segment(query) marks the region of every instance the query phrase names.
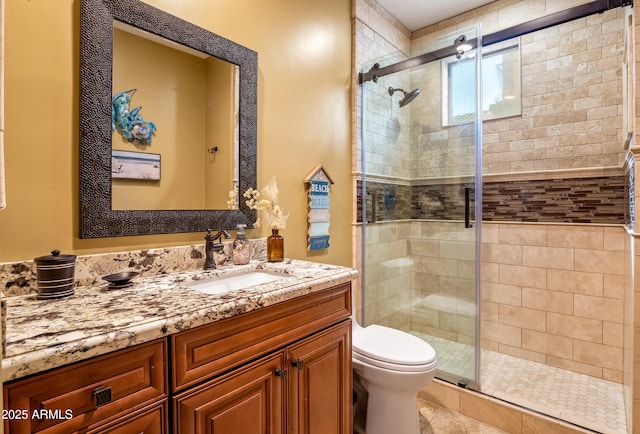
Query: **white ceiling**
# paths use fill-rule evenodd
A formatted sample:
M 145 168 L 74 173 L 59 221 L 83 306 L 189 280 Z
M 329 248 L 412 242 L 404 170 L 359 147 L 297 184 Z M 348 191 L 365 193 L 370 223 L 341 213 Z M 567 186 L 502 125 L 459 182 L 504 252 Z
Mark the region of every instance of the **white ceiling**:
M 492 2 L 493 0 L 376 0 L 381 5 L 397 19 L 407 27 L 411 32 L 460 14 Z

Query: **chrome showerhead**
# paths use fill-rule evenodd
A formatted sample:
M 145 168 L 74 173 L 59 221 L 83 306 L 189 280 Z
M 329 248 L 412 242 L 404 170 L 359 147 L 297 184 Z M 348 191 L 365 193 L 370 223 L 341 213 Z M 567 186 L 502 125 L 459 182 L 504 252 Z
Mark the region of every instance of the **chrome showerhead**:
M 399 107 L 403 107 L 407 105 L 411 102 L 420 94 L 421 90 L 419 89 L 415 89 L 411 92 L 407 92 L 402 89 L 389 87 L 388 89 L 389 95 L 393 95 L 396 91 L 400 91 L 402 92 L 404 96 L 399 102 Z

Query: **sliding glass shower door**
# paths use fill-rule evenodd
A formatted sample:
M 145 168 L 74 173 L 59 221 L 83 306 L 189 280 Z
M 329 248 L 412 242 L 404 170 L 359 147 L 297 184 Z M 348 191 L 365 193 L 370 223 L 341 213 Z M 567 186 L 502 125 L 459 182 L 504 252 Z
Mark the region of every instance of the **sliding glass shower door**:
M 479 239 L 481 219 L 481 126 L 478 49 L 481 45 L 480 29 L 475 26 L 424 44 L 421 52 L 410 58 L 396 54 L 376 62 L 362 73 L 362 177 L 359 191 L 361 207 L 359 215 L 363 230 L 362 304 L 364 325 L 379 324 L 407 331 L 422 338 L 435 348 L 438 358 L 437 377 L 475 389 L 479 381 Z

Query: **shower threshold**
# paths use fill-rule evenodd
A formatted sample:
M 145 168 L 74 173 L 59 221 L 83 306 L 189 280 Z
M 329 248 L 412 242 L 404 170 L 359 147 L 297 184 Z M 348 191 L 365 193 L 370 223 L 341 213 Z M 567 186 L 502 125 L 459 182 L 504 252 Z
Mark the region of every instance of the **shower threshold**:
M 627 434 L 625 411 L 622 385 L 609 381 L 488 350 L 483 349 L 481 359 L 481 376 L 480 393 L 592 430 L 614 434 Z M 429 343 L 436 351 L 438 358 L 438 370 L 444 374 L 462 378 L 473 378 L 473 366 L 469 366 L 469 360 L 474 360 L 474 350 L 471 346 L 417 332 L 410 332 Z

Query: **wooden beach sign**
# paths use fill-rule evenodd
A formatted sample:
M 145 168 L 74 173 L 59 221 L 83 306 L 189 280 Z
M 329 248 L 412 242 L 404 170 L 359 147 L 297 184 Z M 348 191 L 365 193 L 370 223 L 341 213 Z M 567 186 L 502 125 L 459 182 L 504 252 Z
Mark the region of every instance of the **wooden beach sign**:
M 308 230 L 308 250 L 312 251 L 316 250 L 327 249 L 329 245 L 330 207 L 330 187 L 333 182 L 323 167 L 320 165 L 314 168 L 303 181 L 308 185 L 309 197 Z

